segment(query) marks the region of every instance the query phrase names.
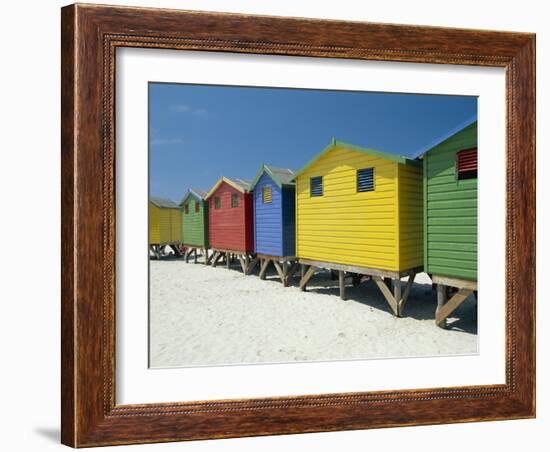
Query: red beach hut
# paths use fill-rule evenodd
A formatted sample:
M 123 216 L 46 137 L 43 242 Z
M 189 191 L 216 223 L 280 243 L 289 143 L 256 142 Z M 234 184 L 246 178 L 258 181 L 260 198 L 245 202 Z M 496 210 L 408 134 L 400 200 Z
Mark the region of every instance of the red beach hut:
M 253 196 L 250 190 L 251 181 L 241 179 L 222 177 L 218 181 L 205 197 L 208 204 L 209 226 L 209 237 L 210 245 L 214 252 L 210 260 L 214 267 L 224 257 L 228 269 L 233 261 L 238 260 L 244 273 L 247 274 L 250 260 L 254 252 Z

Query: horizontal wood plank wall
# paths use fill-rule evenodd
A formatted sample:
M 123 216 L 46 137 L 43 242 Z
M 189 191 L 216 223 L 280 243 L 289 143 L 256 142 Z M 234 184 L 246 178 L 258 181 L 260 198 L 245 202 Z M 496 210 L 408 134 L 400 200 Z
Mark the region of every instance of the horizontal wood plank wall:
M 352 150 L 337 148 L 322 156 L 297 178 L 297 255 L 302 258 L 327 262 L 361 266 L 391 270 L 398 270 L 397 236 L 398 232 L 396 213 L 397 205 L 396 162 L 372 156 Z M 375 190 L 371 192 L 357 192 L 356 170 L 374 166 L 375 172 Z M 323 176 L 323 196 L 310 197 L 310 177 Z
M 210 247 L 218 249 L 224 249 L 244 252 L 253 250 L 254 243 L 253 232 L 252 199 L 250 194 L 246 195 L 223 181 L 214 194 L 208 200 L 209 230 Z M 231 195 L 236 193 L 238 201 L 237 207 L 231 207 Z M 215 198 L 219 196 L 221 204 L 220 209 L 215 209 Z
M 182 228 L 181 211 L 178 209 L 160 208 L 149 202 L 149 240 L 150 244 L 180 243 L 182 239 Z
M 425 270 L 431 274 L 477 280 L 477 179 L 457 180 L 455 173 L 456 151 L 477 146 L 477 123 L 474 123 L 434 148 L 425 155 L 426 198 L 426 217 L 427 221 Z
M 423 266 L 423 185 L 422 187 L 423 174 L 422 167 L 402 164 L 398 164 L 398 191 L 399 205 L 398 209 L 399 225 L 399 240 L 398 244 L 399 260 L 399 270 L 406 270 Z
M 282 203 L 283 215 L 282 222 L 283 220 L 283 256 L 296 256 L 296 203 L 295 186 L 284 186 L 282 191 L 283 195 Z
M 260 178 L 254 189 L 254 204 L 255 244 L 254 248 L 256 253 L 278 256 L 283 256 L 283 235 L 282 226 L 283 222 L 282 205 L 282 191 L 269 175 L 264 172 Z M 264 187 L 271 187 L 272 198 L 270 203 L 263 203 L 263 193 Z
M 183 220 L 183 244 L 200 247 L 208 247 L 207 234 L 207 216 L 205 210 L 207 208 L 205 203 L 191 196 L 185 201 L 189 205 L 187 214 L 184 209 L 182 212 Z M 196 204 L 199 204 L 199 212 L 196 212 Z

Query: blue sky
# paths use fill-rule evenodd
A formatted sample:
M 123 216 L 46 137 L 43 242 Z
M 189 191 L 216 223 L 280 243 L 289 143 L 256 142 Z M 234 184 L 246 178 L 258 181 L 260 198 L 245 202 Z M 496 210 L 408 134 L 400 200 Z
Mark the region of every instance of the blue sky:
M 170 198 L 178 203 L 189 188 L 210 189 L 221 175 L 252 179 L 262 163 L 295 169 L 299 169 L 330 142 L 332 137 L 342 141 L 407 156 L 412 155 L 477 113 L 477 98 L 464 96 L 422 95 L 339 91 L 238 87 L 150 83 L 149 88 L 149 149 L 150 195 Z

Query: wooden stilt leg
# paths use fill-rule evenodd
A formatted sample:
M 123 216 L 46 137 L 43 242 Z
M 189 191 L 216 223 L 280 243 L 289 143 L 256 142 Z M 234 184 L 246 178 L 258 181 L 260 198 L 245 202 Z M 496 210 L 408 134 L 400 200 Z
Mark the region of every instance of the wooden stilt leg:
M 443 318 L 438 324 L 437 319 L 440 314 L 441 310 L 445 304 L 447 300 L 447 290 L 446 286 L 442 284 L 437 284 L 437 297 L 436 320 L 436 325 L 442 328 L 446 328 L 446 318 Z
M 260 260 L 258 256 L 254 257 L 250 263 L 248 268 L 247 273 L 250 274 L 256 266 Z
M 317 268 L 313 265 L 309 267 L 309 268 L 305 273 L 300 282 L 300 290 L 305 291 L 307 287 L 307 284 L 315 272 Z
M 285 284 L 285 277 L 281 268 L 280 263 L 276 260 L 272 260 L 273 263 L 276 270 L 283 285 Z
M 447 317 L 471 295 L 473 291 L 471 289 L 461 288 L 447 301 L 445 302 L 443 306 L 439 307 L 439 289 L 438 292 L 438 308 L 436 312 L 436 325 L 446 328 L 446 321 Z
M 225 254 L 226 258 L 226 268 L 229 269 L 231 265 L 231 254 L 226 252 Z
M 283 277 L 284 277 L 282 282 L 284 287 L 288 286 L 287 285 L 288 266 L 288 263 L 285 259 L 282 264 L 282 269 Z
M 245 275 L 247 275 L 249 274 L 249 270 L 250 258 L 248 253 L 246 253 L 244 257 L 244 266 L 243 271 Z
M 399 306 L 401 302 L 402 295 L 401 286 L 401 282 L 399 278 L 398 278 L 393 281 L 394 297 L 395 300 L 397 304 L 397 311 L 396 316 L 400 316 L 401 312 L 400 311 Z
M 379 276 L 375 275 L 372 278 L 378 286 L 385 298 L 393 312 L 397 317 L 398 313 L 398 304 L 390 290 L 383 279 Z
M 345 291 L 345 272 L 340 270 L 339 272 L 338 270 L 339 283 L 340 297 L 342 300 L 346 300 Z
M 402 298 L 399 302 L 399 316 L 402 316 L 403 311 L 413 285 L 416 274 L 417 273 L 412 273 L 409 277 L 407 281 L 405 291 Z
M 197 248 L 194 248 L 194 263 L 196 264 L 198 261 L 198 252 Z
M 265 274 L 270 261 L 267 259 L 260 259 L 261 263 L 261 267 L 259 277 L 261 278 L 259 279 L 265 280 Z
M 287 275 L 287 286 L 289 282 L 289 281 L 300 267 L 300 264 L 296 263 L 294 263 Z
M 300 264 L 300 278 L 302 279 L 304 276 L 306 272 L 306 266 L 302 264 Z

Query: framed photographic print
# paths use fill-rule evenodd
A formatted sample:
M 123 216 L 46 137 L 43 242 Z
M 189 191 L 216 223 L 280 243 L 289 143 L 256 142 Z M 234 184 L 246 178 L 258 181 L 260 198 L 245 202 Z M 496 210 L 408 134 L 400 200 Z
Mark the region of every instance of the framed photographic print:
M 77 447 L 524 418 L 535 417 L 535 38 L 533 34 L 76 4 L 62 8 L 62 443 Z

